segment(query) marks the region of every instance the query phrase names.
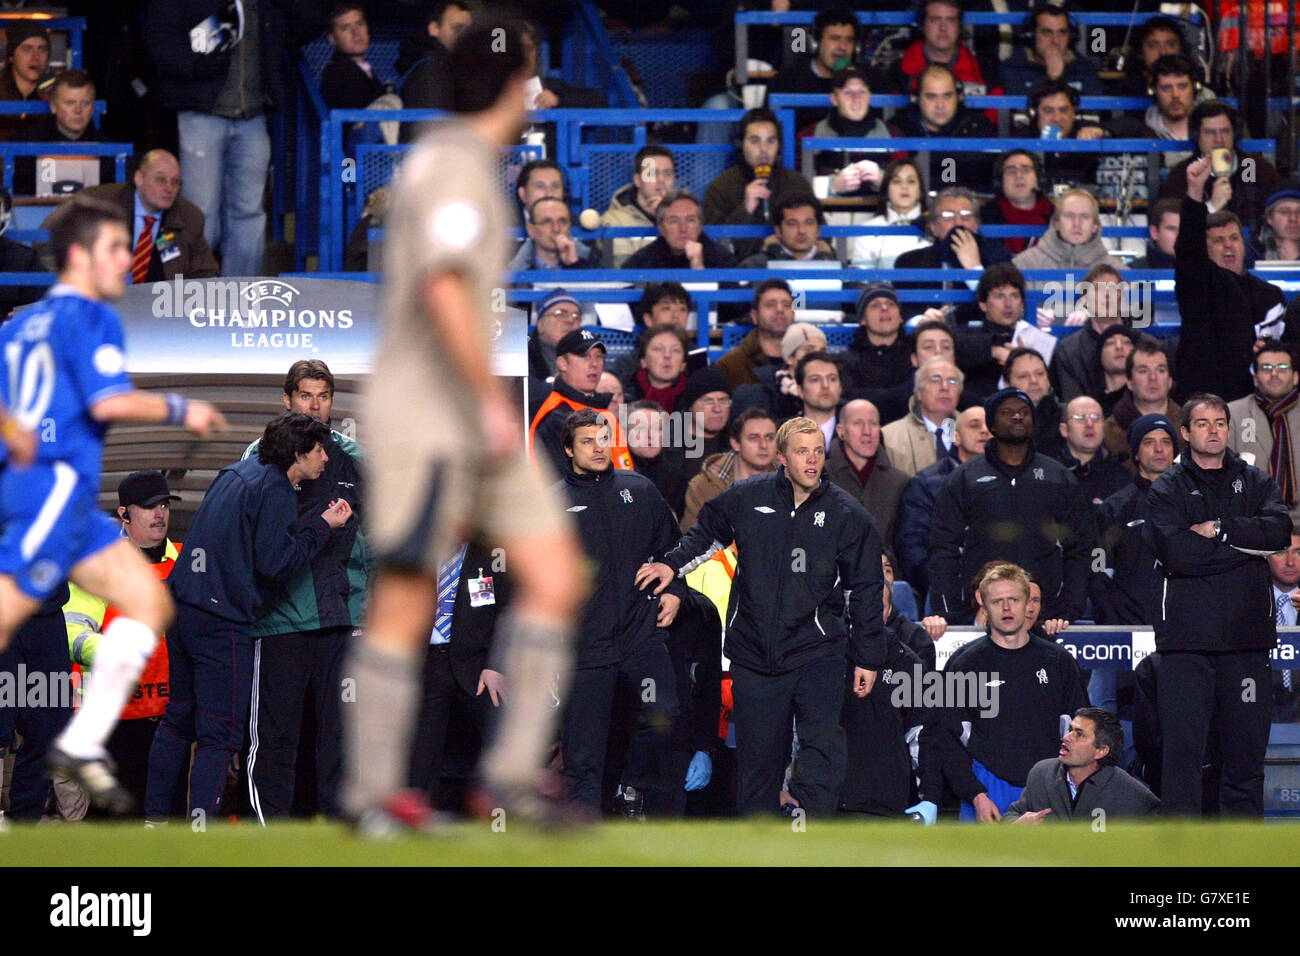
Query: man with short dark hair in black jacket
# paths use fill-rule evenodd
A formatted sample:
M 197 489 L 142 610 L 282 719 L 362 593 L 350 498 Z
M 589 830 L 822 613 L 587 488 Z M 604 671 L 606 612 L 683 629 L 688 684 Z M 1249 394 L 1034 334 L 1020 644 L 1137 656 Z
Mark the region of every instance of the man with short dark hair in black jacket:
M 847 493 L 822 478 L 826 447 L 820 427 L 809 418 L 794 418 L 782 425 L 776 439 L 782 470 L 742 480 L 704 505 L 696 524 L 662 560 L 645 564 L 636 576 L 639 587 L 657 584 L 654 594 L 734 541 L 740 556 L 732 593 L 724 652 L 730 660 L 737 733 L 738 801 L 741 814 L 777 813 L 791 741 L 791 716 L 798 725 L 800 757 L 789 790 L 805 813 L 820 817 L 834 814 L 845 769 L 845 737 L 839 719 L 847 657 L 852 666 L 852 691 L 860 698 L 869 694 L 887 657 L 882 610 L 881 542 L 873 520 Z
M 935 505 L 930 541 L 932 552 L 929 570 L 932 611 L 952 624 L 970 624 L 974 615 L 967 587 L 974 574 L 989 560 L 1008 560 L 1024 568 L 1043 586 L 1043 619 L 1075 620 L 1083 615 L 1092 535 L 1091 519 L 1074 477 L 1061 463 L 1035 451 L 1033 440 L 1033 407 L 1030 397 L 1016 388 L 1005 388 L 991 396 L 984 405 L 991 438 L 982 454 L 964 464 L 946 480 Z
M 1162 655 L 1157 677 L 1159 719 L 1163 734 L 1162 808 L 1166 815 L 1200 815 L 1202 807 L 1202 768 L 1211 727 L 1217 728 L 1222 749 L 1221 808 L 1228 814 L 1262 816 L 1264 764 L 1271 720 L 1270 654 L 1277 640 L 1271 579 L 1265 556 L 1289 547 L 1292 522 L 1275 481 L 1267 473 L 1248 465 L 1228 447 L 1229 409 L 1218 395 L 1197 394 L 1184 403 L 1180 435 L 1189 448 L 1178 462 L 1151 484 L 1144 535 L 1164 570 L 1160 616 L 1155 622 L 1156 648 Z
M 1286 345 L 1300 341 L 1300 327 L 1287 321 L 1285 298 L 1277 287 L 1247 272 L 1241 222 L 1234 214 L 1222 210 L 1209 218 L 1204 196 L 1210 173 L 1210 158 L 1204 155 L 1187 166 L 1187 194 L 1182 198 L 1179 231 L 1176 242 L 1175 287 L 1181 322 L 1174 377 L 1176 401 L 1198 392 L 1213 393 L 1230 402 L 1253 393 L 1253 382 L 1250 370 L 1256 344 L 1266 336 L 1281 338 Z
M 267 425 L 256 456 L 222 469 L 204 497 L 168 582 L 177 605 L 176 624 L 166 632 L 170 669 L 170 698 L 150 753 L 145 817 L 157 821 L 169 815 L 174 798 L 189 772 L 189 811 L 202 810 L 210 820 L 219 814 L 229 763 L 242 744 L 254 670 L 254 640 L 250 627 L 269 597 L 269 589 L 304 569 L 326 543 L 333 529 L 342 528 L 352 516 L 350 503 L 341 497 L 317 517 L 299 522 L 296 483 L 321 476 L 328 458 L 324 449 L 332 441 L 328 426 L 300 412 L 287 412 Z M 192 771 L 189 766 L 190 746 L 196 742 Z
M 646 792 L 659 793 L 668 786 L 672 724 L 679 709 L 673 663 L 665 643 L 666 628 L 673 623 L 685 594 L 685 582 L 677 582 L 655 602 L 633 583 L 644 560 L 662 557 L 679 537 L 677 522 L 665 501 L 647 477 L 612 467 L 609 424 L 597 410 L 586 408 L 571 413 L 564 424 L 563 446 L 569 465 L 559 486 L 567 496 L 585 553 L 594 567 L 594 586 L 579 627 L 573 678 L 564 703 L 562 742 L 565 778 L 570 799 L 597 814 L 603 805 L 601 788 L 612 713 L 619 694 L 637 702 L 639 710 L 623 783 L 633 789 L 633 815 L 642 816 Z

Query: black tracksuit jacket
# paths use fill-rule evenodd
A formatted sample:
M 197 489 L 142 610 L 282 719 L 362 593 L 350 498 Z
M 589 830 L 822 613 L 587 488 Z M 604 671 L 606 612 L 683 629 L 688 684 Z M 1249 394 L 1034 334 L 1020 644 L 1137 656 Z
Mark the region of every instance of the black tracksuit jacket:
M 1100 568 L 1090 573 L 1089 592 L 1096 622 L 1105 625 L 1132 624 L 1152 625 L 1160 617 L 1160 601 L 1164 579 L 1154 552 L 1142 532 L 1148 516 L 1148 495 L 1152 481 L 1137 475 L 1133 484 L 1111 495 L 1099 507 L 1097 514 L 1097 545 L 1105 551 L 1105 568 L 1113 571 L 1113 577 Z
M 873 521 L 861 504 L 823 477 L 817 489 L 796 509 L 793 488 L 784 471 L 746 478 L 704 505 L 696 524 L 666 556 L 664 562 L 682 575 L 733 541 L 738 543 L 739 561 L 728 607 L 725 653 L 734 664 L 764 674 L 783 674 L 808 664 L 847 654 L 853 665 L 876 671 L 888 660 L 882 605 L 881 539 Z
M 932 610 L 954 624 L 969 624 L 974 620 L 969 581 L 985 563 L 994 559 L 1012 561 L 1028 571 L 1039 581 L 1043 591 L 1042 619 L 1077 620 L 1084 613 L 1093 529 L 1091 516 L 1073 475 L 1059 461 L 1032 452 L 1022 466 L 1010 467 L 996 455 L 997 441 L 990 438 L 984 454 L 967 461 L 945 480 L 935 505 L 930 537 L 931 555 L 929 570 Z
M 980 682 L 998 680 L 996 714 L 982 715 L 977 703 L 967 699 L 967 706 L 957 707 L 958 700 L 952 700 L 941 715 L 949 738 L 944 747 L 931 748 L 929 758 L 942 760 L 943 776 L 955 794 L 969 803 L 986 788 L 974 774 L 971 759 L 977 760 L 998 777 L 1013 785 L 1024 786 L 1030 768 L 1040 760 L 1057 755 L 1062 734 L 1061 715 L 1068 716 L 1090 703 L 1078 665 L 1068 651 L 1059 644 L 1031 633 L 1028 643 L 1015 651 L 999 646 L 988 633 L 958 649 L 949 660 L 943 673 L 963 674 L 974 673 Z M 934 779 L 933 769 L 924 779 Z
M 557 486 L 565 495 L 585 553 L 593 564 L 592 590 L 577 634 L 575 667 L 582 668 L 609 666 L 665 638 L 665 632 L 657 627 L 659 599 L 650 589 L 639 591 L 633 582 L 642 563 L 659 560 L 680 536 L 677 523 L 663 497 L 648 479 L 633 472 L 610 468 L 600 473 L 577 474 L 570 469 Z M 675 582 L 669 587 L 678 597 L 685 597 L 685 583 Z
M 1164 577 L 1159 616 L 1154 620 L 1157 650 L 1198 652 L 1270 650 L 1276 645 L 1276 627 L 1269 572 L 1264 555 L 1288 548 L 1292 523 L 1275 481 L 1266 473 L 1245 463 L 1233 450 L 1226 450 L 1223 469 L 1207 471 L 1195 464 L 1189 451 L 1154 482 L 1148 492 L 1147 519 L 1143 527 L 1145 540 L 1161 563 Z M 1221 533 L 1215 540 L 1189 530 L 1193 524 L 1221 519 Z
M 926 749 L 947 744 L 936 710 L 918 705 L 922 695 L 900 692 L 897 704 L 893 697 L 905 682 L 915 682 L 920 675 L 934 670 L 935 646 L 924 630 L 895 611 L 886 623 L 890 654 L 875 689 L 864 699 L 853 694 L 851 675 L 847 677 L 841 720 L 846 733 L 847 769 L 839 806 L 844 810 L 882 816 L 900 815 L 921 798 L 939 804 L 943 782 L 937 774 L 930 780 L 924 776 L 942 763 L 925 755 Z M 918 654 L 913 638 L 918 630 L 928 646 L 928 661 Z M 918 771 L 922 773 L 919 791 L 916 780 Z

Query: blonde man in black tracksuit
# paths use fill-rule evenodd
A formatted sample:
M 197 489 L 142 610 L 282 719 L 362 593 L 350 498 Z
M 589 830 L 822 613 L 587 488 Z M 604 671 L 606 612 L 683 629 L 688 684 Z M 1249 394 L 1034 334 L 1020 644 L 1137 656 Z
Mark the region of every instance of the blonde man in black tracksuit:
M 654 594 L 734 541 L 740 558 L 726 621 L 725 653 L 731 662 L 737 743 L 738 801 L 741 814 L 777 812 L 791 741 L 792 717 L 799 737 L 799 760 L 789 790 L 803 810 L 814 817 L 834 814 L 845 772 L 846 746 L 840 715 L 847 665 L 852 665 L 852 688 L 857 697 L 868 696 L 888 655 L 882 608 L 881 541 L 873 521 L 864 508 L 846 492 L 822 478 L 826 448 L 820 428 L 809 418 L 795 418 L 783 424 L 776 437 L 781 470 L 744 479 L 704 505 L 696 525 L 658 563 L 647 563 L 637 574 L 637 585 L 657 584 Z

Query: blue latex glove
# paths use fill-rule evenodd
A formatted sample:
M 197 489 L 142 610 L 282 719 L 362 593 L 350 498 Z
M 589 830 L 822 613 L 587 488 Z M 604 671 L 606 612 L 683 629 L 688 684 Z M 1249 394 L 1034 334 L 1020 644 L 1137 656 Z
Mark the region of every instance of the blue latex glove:
M 905 813 L 909 815 L 914 814 L 919 814 L 926 826 L 935 825 L 937 818 L 937 805 L 928 801 L 922 801 L 917 804 L 906 809 Z
M 684 790 L 689 791 L 700 790 L 708 786 L 711 780 L 712 772 L 712 760 L 709 754 L 701 751 L 695 753 L 687 770 Z

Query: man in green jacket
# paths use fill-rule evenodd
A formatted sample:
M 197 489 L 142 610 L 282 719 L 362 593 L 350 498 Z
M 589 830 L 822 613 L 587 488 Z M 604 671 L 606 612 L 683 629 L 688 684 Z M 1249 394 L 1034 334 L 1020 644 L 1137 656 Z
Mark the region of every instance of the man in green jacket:
M 250 802 L 260 822 L 288 815 L 294 802 L 296 764 L 304 701 L 310 691 L 316 722 L 315 770 L 318 811 L 331 815 L 338 814 L 337 793 L 341 776 L 341 706 L 346 694 L 341 669 L 350 636 L 363 620 L 370 562 L 359 520 L 336 532 L 304 571 L 294 577 L 253 626 L 252 633 L 258 639 L 251 701 L 247 769 Z M 331 429 L 332 444 L 326 450 L 329 459 L 321 476 L 298 485 L 300 515 L 319 513 L 321 505 L 345 497 L 359 516 L 362 506 L 364 452 L 355 439 Z M 335 382 L 325 362 L 313 359 L 294 362 L 284 379 L 284 408 L 301 412 L 329 425 Z M 257 441 L 245 451 L 244 458 L 257 454 Z

